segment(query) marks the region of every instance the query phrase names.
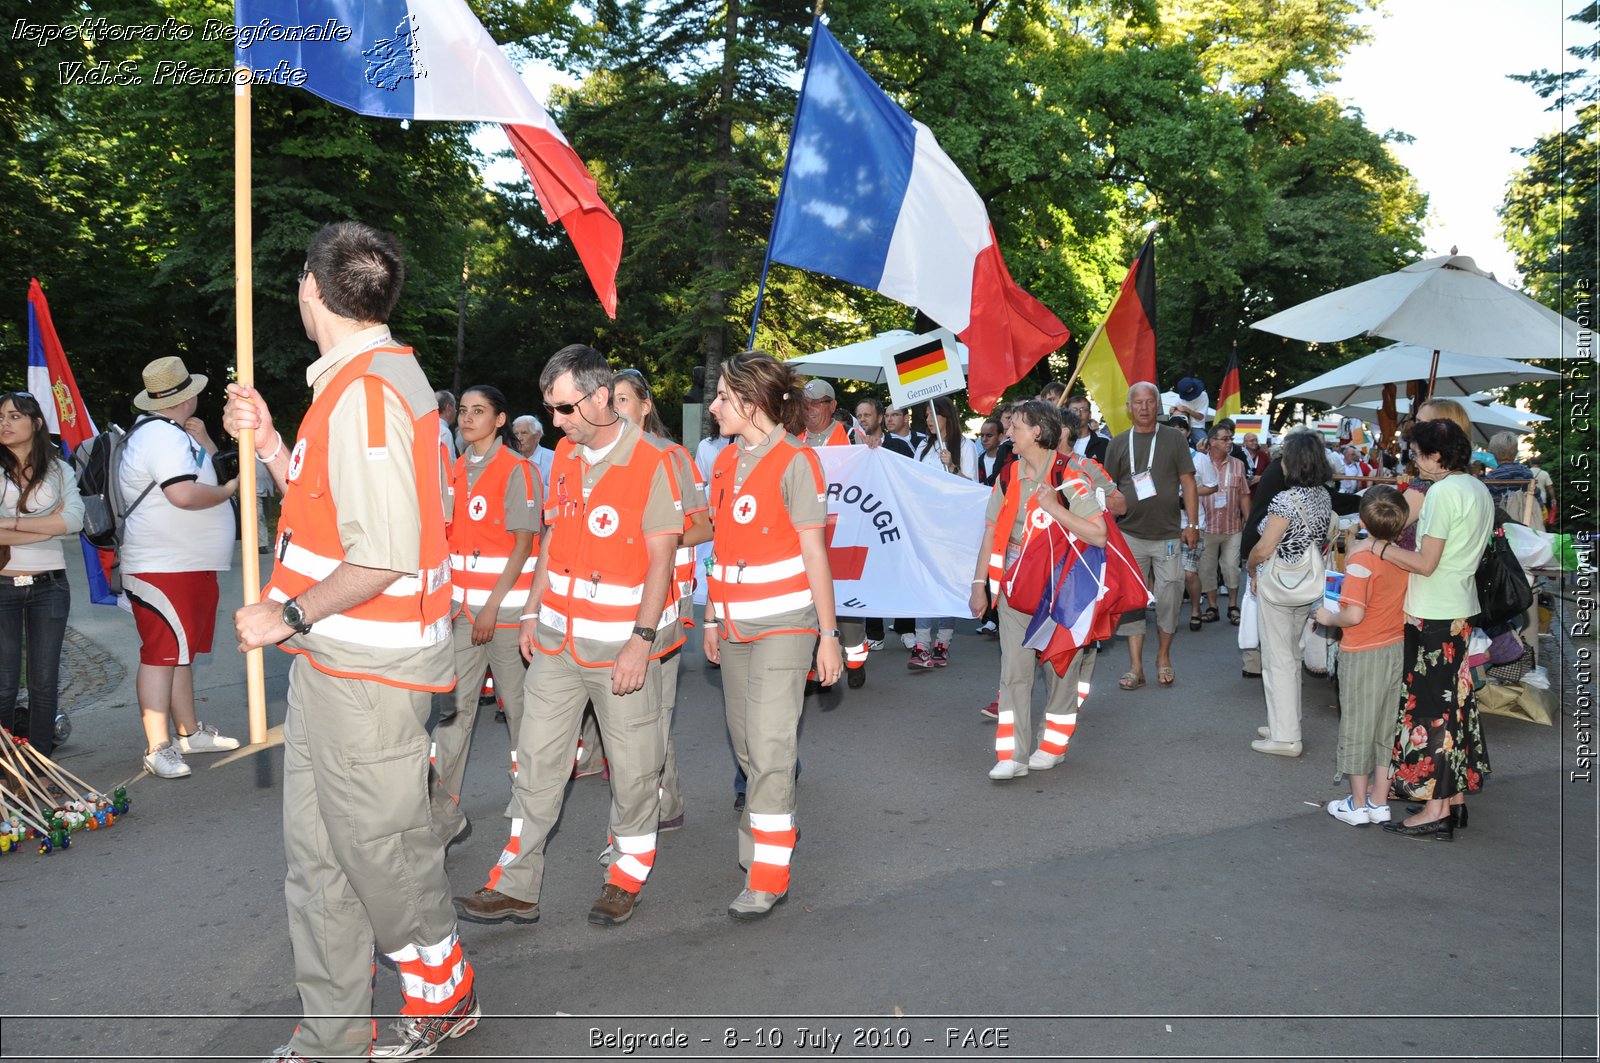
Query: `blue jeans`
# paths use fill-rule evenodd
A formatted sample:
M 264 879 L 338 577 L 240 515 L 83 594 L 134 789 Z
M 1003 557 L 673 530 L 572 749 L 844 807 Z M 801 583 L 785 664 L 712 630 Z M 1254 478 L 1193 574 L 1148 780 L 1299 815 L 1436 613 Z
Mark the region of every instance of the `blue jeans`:
M 14 734 L 26 737 L 40 752 L 48 756 L 53 750 L 58 698 L 61 654 L 70 606 L 70 588 L 63 571 L 54 578 L 19 587 L 12 585 L 9 578 L 0 579 L 0 724 Z M 26 727 L 17 728 L 16 704 L 21 678 L 21 664 L 24 638 L 26 638 L 29 700 Z

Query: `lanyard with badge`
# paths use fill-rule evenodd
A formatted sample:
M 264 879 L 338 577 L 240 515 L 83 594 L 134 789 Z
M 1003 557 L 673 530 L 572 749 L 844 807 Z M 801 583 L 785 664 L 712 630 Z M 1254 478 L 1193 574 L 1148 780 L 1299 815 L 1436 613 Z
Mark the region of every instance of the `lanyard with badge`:
M 1213 495 L 1213 508 L 1220 510 L 1226 508 L 1230 495 L 1232 484 L 1232 473 L 1233 463 L 1230 458 L 1224 465 L 1222 475 L 1222 481 L 1217 490 Z
M 1147 468 L 1142 472 L 1136 471 L 1136 454 L 1134 448 L 1134 431 L 1130 428 L 1128 434 L 1128 441 L 1130 466 L 1135 469 L 1132 476 L 1134 489 L 1137 499 L 1144 500 L 1155 497 L 1157 491 L 1153 480 L 1152 471 L 1159 430 L 1159 425 L 1152 435 L 1147 461 Z

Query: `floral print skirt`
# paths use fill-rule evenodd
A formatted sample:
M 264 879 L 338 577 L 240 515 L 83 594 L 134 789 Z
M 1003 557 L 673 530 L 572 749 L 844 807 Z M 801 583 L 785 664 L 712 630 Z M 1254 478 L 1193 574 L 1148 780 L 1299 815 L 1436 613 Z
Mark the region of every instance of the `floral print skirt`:
M 1403 690 L 1398 729 L 1391 760 L 1391 792 L 1400 798 L 1423 801 L 1478 791 L 1491 770 L 1473 693 L 1466 651 L 1472 627 L 1464 620 L 1424 620 L 1408 616 L 1404 633 Z

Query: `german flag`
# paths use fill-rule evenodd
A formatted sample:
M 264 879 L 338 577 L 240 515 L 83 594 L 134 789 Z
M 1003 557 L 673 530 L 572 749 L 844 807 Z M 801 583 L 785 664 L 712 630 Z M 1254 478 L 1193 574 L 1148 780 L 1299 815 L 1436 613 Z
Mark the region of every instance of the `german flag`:
M 1235 341 L 1230 358 L 1218 395 L 1216 405 L 1216 420 L 1235 417 L 1242 412 L 1242 402 L 1240 376 L 1237 355 L 1237 345 Z
M 1132 426 L 1126 410 L 1127 389 L 1139 381 L 1156 382 L 1156 312 L 1153 232 L 1146 239 L 1109 310 L 1105 321 L 1090 340 L 1080 361 L 1080 375 L 1104 415 L 1106 425 L 1114 434 Z
M 895 367 L 899 382 L 903 386 L 947 371 L 950 367 L 942 341 L 935 339 L 894 355 Z

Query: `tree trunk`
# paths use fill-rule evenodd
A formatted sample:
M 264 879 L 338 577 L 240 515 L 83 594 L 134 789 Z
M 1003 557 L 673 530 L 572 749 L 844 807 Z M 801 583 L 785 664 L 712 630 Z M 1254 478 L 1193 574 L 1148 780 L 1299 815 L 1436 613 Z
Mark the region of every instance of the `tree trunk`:
M 459 401 L 463 384 L 462 378 L 465 352 L 465 324 L 468 306 L 471 246 L 469 242 L 464 252 L 460 291 L 458 297 L 458 320 L 452 390 Z
M 730 176 L 734 166 L 732 133 L 734 95 L 737 88 L 737 48 L 740 14 L 740 0 L 728 0 L 723 41 L 724 53 L 718 104 L 719 110 L 714 151 L 716 162 L 709 213 L 710 231 L 709 268 L 714 278 L 707 292 L 707 319 L 701 341 L 705 367 L 705 393 L 714 394 L 720 375 L 720 364 L 724 356 L 727 327 L 728 292 L 726 278 L 729 270 Z

